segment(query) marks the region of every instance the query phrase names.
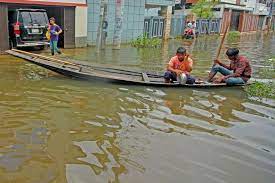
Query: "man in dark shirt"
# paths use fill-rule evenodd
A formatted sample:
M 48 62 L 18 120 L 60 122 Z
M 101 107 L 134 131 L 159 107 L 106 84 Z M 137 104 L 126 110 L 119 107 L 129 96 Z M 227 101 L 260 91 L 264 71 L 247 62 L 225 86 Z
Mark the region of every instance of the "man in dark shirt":
M 233 85 L 244 84 L 250 79 L 252 72 L 251 66 L 249 61 L 244 56 L 240 56 L 239 54 L 239 50 L 235 48 L 231 48 L 227 50 L 226 54 L 231 62 L 229 66 L 222 63 L 218 60 L 215 60 L 215 64 L 212 68 L 208 78 L 210 82 L 211 82 L 213 78 L 216 74 L 218 72 L 222 74 L 223 76 L 219 78 L 214 81 L 216 83 L 220 83 L 224 82 L 228 84 L 229 85 Z

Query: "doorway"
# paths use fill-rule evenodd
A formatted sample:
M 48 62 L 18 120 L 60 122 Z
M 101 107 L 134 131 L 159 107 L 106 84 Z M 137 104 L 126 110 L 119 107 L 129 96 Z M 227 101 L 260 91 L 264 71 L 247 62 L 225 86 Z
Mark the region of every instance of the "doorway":
M 62 48 L 74 48 L 75 46 L 75 7 L 54 6 L 42 6 L 44 5 L 37 6 L 39 5 L 32 6 L 26 5 L 10 4 L 9 3 L 8 8 L 20 8 L 45 9 L 47 13 L 48 18 L 53 17 L 56 19 L 56 24 L 60 26 L 64 32 L 60 35 L 59 39 L 58 46 Z
M 55 17 L 56 21 L 57 24 L 60 25 L 63 30 L 63 32 L 60 36 L 59 46 L 65 48 L 75 48 L 75 7 L 47 7 L 44 9 L 46 9 L 48 13 L 48 17 Z
M 3 25 L 2 31 L 0 35 L 0 53 L 2 53 L 10 48 L 9 36 L 8 11 L 10 9 L 22 8 L 41 9 L 45 9 L 49 18 L 51 17 L 55 17 L 56 19 L 56 23 L 62 27 L 63 31 L 63 32 L 60 36 L 58 46 L 64 48 L 75 48 L 75 7 L 71 6 L 71 7 L 56 6 L 36 5 L 31 6 L 26 4 L 16 4 L 0 3 L 0 25 Z
M 231 18 L 230 31 L 238 31 L 239 29 L 239 24 L 241 11 L 235 10 L 233 10 L 232 13 Z

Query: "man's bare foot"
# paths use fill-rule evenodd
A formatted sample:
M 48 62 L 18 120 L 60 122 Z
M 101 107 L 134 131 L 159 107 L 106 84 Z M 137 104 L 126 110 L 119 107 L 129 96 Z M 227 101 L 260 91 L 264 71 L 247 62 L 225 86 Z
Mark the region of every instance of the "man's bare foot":
M 210 72 L 208 78 L 209 79 L 206 81 L 211 82 L 214 80 L 214 76 L 217 74 L 215 73 Z

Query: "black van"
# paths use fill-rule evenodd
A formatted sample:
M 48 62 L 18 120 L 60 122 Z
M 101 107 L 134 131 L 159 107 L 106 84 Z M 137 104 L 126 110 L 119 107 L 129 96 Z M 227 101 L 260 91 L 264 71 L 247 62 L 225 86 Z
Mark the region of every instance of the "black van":
M 46 34 L 48 26 L 48 17 L 45 9 L 12 9 L 8 11 L 9 29 L 9 36 L 10 46 L 11 48 L 30 47 L 40 47 L 42 50 L 46 45 L 50 45 L 46 37 Z

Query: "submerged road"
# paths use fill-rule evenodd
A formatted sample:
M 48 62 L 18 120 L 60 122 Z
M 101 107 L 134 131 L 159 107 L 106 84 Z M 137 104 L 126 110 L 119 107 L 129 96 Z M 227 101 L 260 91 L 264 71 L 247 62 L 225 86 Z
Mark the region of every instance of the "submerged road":
M 223 183 L 274 183 L 275 177 L 275 101 L 270 99 L 259 101 L 249 97 L 244 91 L 236 88 L 212 89 L 205 90 L 201 89 L 159 88 L 137 86 L 117 85 L 99 82 L 94 83 L 69 79 L 41 68 L 17 58 L 9 56 L 0 56 L 0 114 L 1 118 L 0 133 L 0 183 L 51 183 L 134 182 L 181 183 L 212 183 L 216 182 Z M 124 45 L 120 51 L 115 51 L 110 48 L 97 55 L 94 48 L 64 50 L 65 55 L 61 56 L 85 61 L 92 64 L 111 65 L 140 70 L 162 71 L 169 59 L 174 53 L 178 46 L 184 46 L 188 49 L 195 61 L 193 76 L 205 77 L 212 63 L 219 41 L 218 37 L 201 37 L 194 42 L 177 40 L 172 40 L 164 45 L 161 49 L 137 49 Z M 264 66 L 264 61 L 275 55 L 275 35 L 252 34 L 243 36 L 235 43 L 226 43 L 225 48 L 234 46 L 240 48 L 242 54 L 248 57 L 252 61 L 255 78 L 259 78 L 258 69 Z

